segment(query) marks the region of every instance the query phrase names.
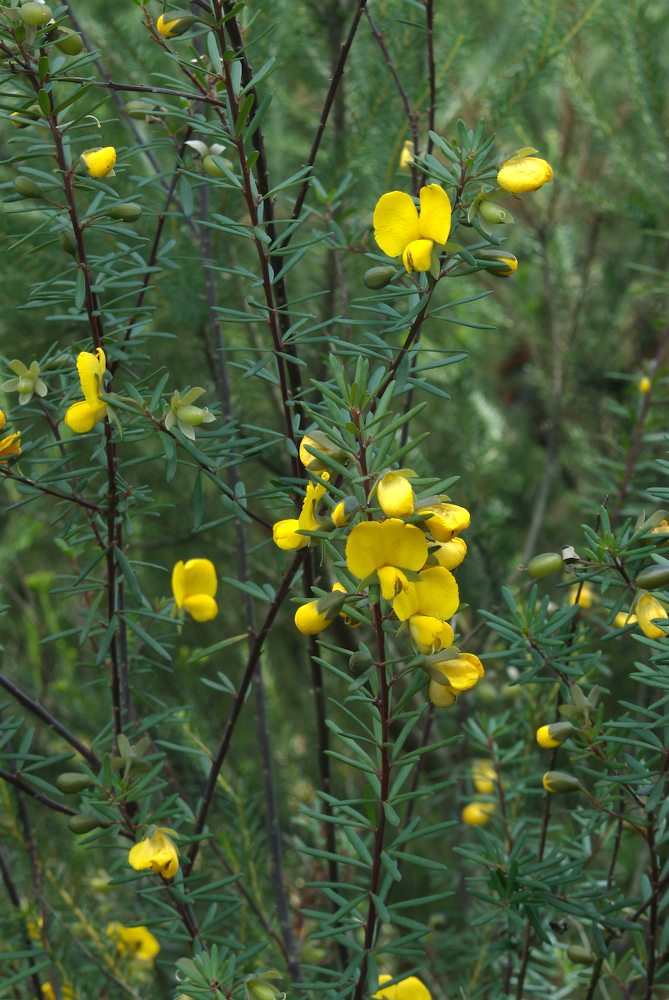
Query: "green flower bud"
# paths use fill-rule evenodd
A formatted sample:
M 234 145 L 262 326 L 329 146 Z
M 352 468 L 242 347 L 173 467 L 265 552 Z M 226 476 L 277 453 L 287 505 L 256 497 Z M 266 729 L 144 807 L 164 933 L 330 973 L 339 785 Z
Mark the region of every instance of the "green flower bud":
M 363 279 L 365 286 L 370 289 L 380 289 L 386 287 L 395 278 L 397 271 L 395 267 L 388 265 L 383 266 L 375 266 L 366 270 Z
M 349 668 L 355 673 L 362 672 L 372 665 L 374 661 L 372 657 L 368 651 L 358 650 L 352 654 L 349 660 Z
M 189 426 L 196 427 L 206 421 L 209 414 L 208 409 L 186 404 L 182 404 L 175 407 L 175 415 L 178 422 L 183 423 Z
M 29 198 L 43 198 L 43 193 L 41 189 L 35 182 L 28 178 L 23 176 L 20 176 L 14 179 L 14 185 L 17 191 L 22 197 Z
M 130 223 L 137 221 L 142 216 L 142 206 L 136 203 L 128 203 L 113 206 L 105 213 L 111 218 Z
M 664 565 L 656 564 L 642 570 L 636 577 L 635 584 L 642 589 L 653 590 L 663 588 L 669 581 L 669 565 Z
M 20 17 L 24 24 L 31 27 L 40 28 L 45 26 L 53 17 L 51 8 L 47 5 L 34 2 L 27 2 L 19 10 Z
M 595 955 L 590 949 L 577 945 L 570 945 L 567 951 L 567 954 L 570 960 L 575 963 L 587 965 L 593 965 L 596 959 Z
M 542 779 L 542 783 L 545 790 L 550 793 L 558 793 L 578 791 L 583 791 L 582 786 L 579 780 L 574 776 L 566 772 L 556 771 L 551 771 L 544 774 Z
M 212 177 L 218 178 L 222 178 L 226 176 L 225 172 L 217 164 L 214 155 L 209 154 L 202 157 L 202 167 L 205 173 Z M 225 160 L 227 166 L 229 161 Z M 232 167 L 231 162 L 229 167 Z
M 492 201 L 486 200 L 482 200 L 478 207 L 478 214 L 484 221 L 490 225 L 505 224 L 511 224 L 514 222 L 513 215 L 500 205 Z
M 274 1000 L 282 994 L 273 986 L 260 980 L 249 980 L 246 984 L 249 994 L 257 1000 Z
M 69 829 L 76 834 L 86 834 L 100 827 L 102 824 L 98 819 L 90 815 L 82 814 L 78 814 L 71 817 L 68 823 Z
M 68 230 L 62 230 L 59 234 L 59 242 L 63 250 L 75 258 L 77 254 L 77 246 L 73 234 Z
M 477 259 L 493 276 L 505 278 L 513 274 L 518 269 L 518 260 L 513 254 L 501 248 L 493 250 L 480 250 L 476 251 Z
M 35 379 L 28 375 L 19 377 L 18 382 L 17 389 L 20 395 L 22 395 L 33 392 Z
M 542 578 L 550 575 L 563 569 L 563 560 L 560 554 L 552 552 L 548 552 L 535 556 L 529 563 L 527 567 L 527 571 L 530 576 L 534 578 Z
M 76 772 L 65 772 L 56 777 L 56 784 L 59 790 L 65 794 L 70 795 L 74 795 L 94 785 L 93 780 L 87 775 Z
M 60 33 L 55 43 L 56 47 L 65 54 L 71 56 L 75 56 L 79 54 L 83 51 L 84 47 L 83 41 L 80 35 L 68 29 L 60 29 Z

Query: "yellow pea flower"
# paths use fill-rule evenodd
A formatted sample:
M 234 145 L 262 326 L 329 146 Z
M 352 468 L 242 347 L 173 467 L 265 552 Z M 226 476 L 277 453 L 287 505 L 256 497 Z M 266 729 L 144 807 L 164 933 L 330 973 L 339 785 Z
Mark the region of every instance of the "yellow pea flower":
M 382 522 L 363 522 L 355 526 L 349 534 L 346 545 L 346 559 L 349 571 L 362 580 L 376 571 L 379 578 L 382 594 L 386 600 L 391 601 L 409 584 L 402 570 L 417 572 L 423 567 L 427 558 L 427 543 L 424 533 L 414 525 L 408 525 L 398 519 L 392 518 Z
M 467 545 L 463 538 L 455 536 L 448 541 L 439 543 L 436 549 L 431 551 L 431 555 L 436 559 L 439 565 L 446 569 L 451 570 L 455 569 L 463 562 L 467 552 Z
M 623 628 L 629 625 L 636 624 L 638 620 L 636 615 L 628 612 L 621 611 L 616 614 L 613 622 L 613 626 L 618 629 Z
M 495 810 L 494 804 L 489 802 L 473 802 L 466 805 L 463 809 L 461 815 L 461 819 L 465 824 L 475 826 L 483 826 L 489 823 Z
M 581 585 L 576 583 L 570 590 L 568 604 L 573 605 L 578 604 L 581 608 L 588 609 L 593 605 L 594 595 L 591 585 L 586 582 Z
M 543 749 L 554 749 L 559 746 L 574 733 L 576 732 L 576 728 L 569 722 L 558 722 L 539 727 L 536 732 L 536 741 Z
M 498 777 L 494 765 L 489 761 L 476 761 L 472 768 L 472 778 L 475 789 L 479 794 L 492 794 Z
M 420 215 L 411 196 L 405 192 L 393 191 L 382 195 L 374 209 L 373 220 L 375 239 L 381 250 L 390 257 L 401 256 L 407 272 L 430 270 L 434 244 L 443 244 L 447 241 L 451 224 L 451 207 L 447 194 L 439 185 L 431 184 L 421 188 L 419 195 L 420 201 Z
M 433 682 L 450 688 L 457 693 L 473 688 L 484 675 L 484 669 L 480 659 L 473 654 L 460 652 L 457 656 L 451 659 L 445 659 L 431 664 L 430 671 Z
M 115 938 L 119 952 L 129 955 L 147 965 L 152 967 L 154 959 L 161 949 L 159 943 L 153 934 L 144 926 L 128 927 L 118 922 L 111 922 L 107 925 L 106 932 L 109 937 Z
M 21 452 L 21 431 L 16 431 L 0 439 L 0 464 L 7 462 L 12 457 L 18 456 Z
M 169 12 L 166 14 L 161 14 L 156 21 L 156 28 L 160 35 L 165 38 L 171 38 L 179 36 L 185 33 L 197 19 L 196 17 L 181 14 L 176 12 Z
M 424 527 L 430 532 L 435 541 L 442 542 L 447 542 L 470 526 L 470 513 L 463 507 L 447 502 L 443 502 L 420 509 L 417 513 L 430 515 L 423 523 Z
M 401 622 L 416 615 L 445 620 L 451 617 L 459 607 L 459 591 L 457 583 L 451 572 L 439 566 L 426 568 L 420 574 L 419 580 L 410 582 L 393 598 L 393 610 Z
M 217 578 L 214 564 L 207 558 L 195 558 L 186 562 L 180 561 L 175 564 L 172 574 L 172 589 L 177 608 L 184 609 L 198 622 L 205 622 L 214 618 L 218 613 L 218 606 L 214 598 L 217 590 Z
M 140 871 L 150 869 L 158 873 L 165 879 L 172 879 L 176 874 L 179 867 L 179 860 L 177 847 L 161 828 L 157 828 L 154 833 L 133 846 L 128 854 L 128 862 L 133 869 Z
M 278 547 L 285 550 L 297 550 L 308 546 L 311 541 L 310 537 L 300 533 L 304 530 L 317 531 L 321 526 L 314 513 L 314 509 L 325 493 L 325 486 L 320 483 L 308 483 L 306 493 L 299 518 L 282 519 L 273 525 L 273 540 Z M 320 477 L 327 481 L 329 477 L 328 472 L 323 472 Z
M 664 605 L 657 599 L 650 594 L 646 593 L 641 596 L 638 601 L 635 608 L 639 626 L 646 637 L 652 638 L 660 638 L 667 634 L 664 629 L 653 623 L 653 619 L 667 619 L 669 616 Z
M 64 419 L 66 425 L 76 433 L 84 433 L 89 431 L 99 422 L 107 416 L 107 405 L 100 399 L 103 387 L 103 379 L 106 369 L 106 358 L 103 350 L 99 347 L 94 354 L 89 352 L 80 352 L 77 358 L 77 367 L 81 389 L 84 399 L 71 405 L 66 412 Z
M 542 783 L 545 791 L 552 794 L 582 790 L 582 786 L 579 780 L 574 776 L 566 772 L 554 771 L 544 773 L 542 779 Z
M 506 160 L 502 165 L 497 175 L 497 183 L 499 187 L 513 194 L 519 194 L 536 190 L 553 179 L 553 170 L 546 160 L 530 155 L 516 155 Z
M 383 988 L 384 984 L 389 982 L 396 977 L 382 972 L 379 976 L 379 990 L 372 996 L 377 1000 L 432 1000 L 431 993 L 423 983 L 416 976 L 410 976 L 390 986 Z
M 410 634 L 414 649 L 426 656 L 452 645 L 454 638 L 453 628 L 445 621 L 426 615 L 412 615 L 408 620 Z
M 360 627 L 362 623 L 354 619 L 343 610 L 339 613 L 347 627 L 352 628 Z M 332 584 L 332 592 L 346 594 L 348 593 L 345 587 L 339 582 L 337 581 Z
M 335 618 L 329 617 L 324 613 L 318 610 L 318 600 L 313 600 L 299 607 L 296 612 L 294 618 L 295 625 L 302 634 L 309 635 L 315 635 L 327 629 L 333 622 Z
M 392 518 L 402 518 L 410 516 L 414 511 L 414 493 L 409 480 L 406 476 L 398 472 L 387 472 L 379 481 L 377 489 L 377 497 L 380 505 L 385 515 Z
M 446 708 L 451 707 L 457 700 L 457 692 L 452 688 L 447 685 L 438 682 L 434 680 L 430 680 L 428 687 L 428 697 L 430 701 L 435 707 Z
M 650 393 L 652 387 L 652 383 L 649 377 L 645 376 L 640 378 L 637 386 L 639 393 L 644 395 Z
M 414 161 L 414 145 L 412 140 L 406 140 L 403 145 L 403 147 L 400 155 L 399 166 L 400 171 L 408 171 L 411 167 Z
M 98 179 L 114 174 L 114 168 L 117 157 L 116 149 L 112 146 L 96 148 L 85 151 L 80 155 L 85 164 L 91 177 Z

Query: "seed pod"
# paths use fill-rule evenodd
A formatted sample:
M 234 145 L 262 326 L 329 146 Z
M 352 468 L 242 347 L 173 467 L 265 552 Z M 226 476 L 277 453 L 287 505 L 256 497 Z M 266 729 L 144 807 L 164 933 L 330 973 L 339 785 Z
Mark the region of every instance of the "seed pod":
M 125 203 L 127 204 L 114 205 L 108 210 L 107 215 L 112 218 L 130 223 L 137 221 L 142 216 L 142 206 L 136 203 Z
M 29 198 L 43 198 L 43 193 L 40 187 L 33 181 L 26 177 L 20 176 L 14 179 L 14 185 L 17 191 L 22 197 Z
M 577 945 L 570 945 L 567 951 L 568 956 L 571 961 L 579 964 L 590 965 L 594 964 L 596 957 L 590 949 Z
M 45 26 L 53 17 L 51 9 L 48 5 L 34 2 L 27 2 L 19 9 L 19 15 L 24 24 L 31 27 L 40 28 Z
M 77 772 L 64 772 L 57 777 L 56 784 L 59 790 L 65 794 L 70 795 L 74 795 L 92 786 L 94 783 L 90 777 L 84 774 Z
M 361 650 L 358 650 L 352 654 L 349 660 L 349 667 L 354 673 L 361 672 L 365 670 L 372 665 L 373 660 L 370 654 Z
M 71 817 L 68 823 L 69 829 L 76 834 L 85 834 L 93 831 L 101 826 L 101 822 L 96 818 L 90 815 L 82 814 L 78 814 Z
M 511 224 L 514 222 L 513 215 L 500 205 L 492 201 L 484 200 L 479 205 L 478 212 L 482 219 L 490 225 L 505 224 Z
M 669 565 L 664 565 L 656 564 L 642 570 L 637 576 L 635 582 L 638 587 L 649 590 L 659 589 L 665 586 L 669 581 Z
M 56 47 L 65 54 L 71 56 L 75 56 L 79 54 L 83 51 L 84 47 L 83 41 L 80 35 L 67 29 L 60 29 L 60 34 L 55 43 Z
M 248 991 L 255 1000 L 275 1000 L 279 994 L 276 988 L 267 983 L 257 980 L 251 980 L 246 983 Z
M 380 289 L 385 287 L 393 280 L 397 273 L 396 269 L 393 266 L 387 265 L 372 267 L 366 270 L 363 279 L 365 286 L 370 289 Z
M 527 567 L 527 571 L 530 576 L 534 578 L 542 578 L 550 575 L 563 569 L 563 560 L 560 554 L 552 552 L 548 552 L 535 556 L 529 563 Z

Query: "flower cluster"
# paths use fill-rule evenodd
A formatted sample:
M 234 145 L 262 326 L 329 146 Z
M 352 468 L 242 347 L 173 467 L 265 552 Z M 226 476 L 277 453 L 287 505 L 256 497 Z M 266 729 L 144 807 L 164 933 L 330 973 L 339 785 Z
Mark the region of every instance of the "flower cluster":
M 454 644 L 454 629 L 449 622 L 460 604 L 458 585 L 452 571 L 462 563 L 468 548 L 460 535 L 470 524 L 470 512 L 445 498 L 416 496 L 411 481 L 415 474 L 410 470 L 386 471 L 373 486 L 365 513 L 368 519 L 360 521 L 349 530 L 345 550 L 346 567 L 350 576 L 360 582 L 353 591 L 337 580 L 330 593 L 302 605 L 295 614 L 295 625 L 303 634 L 314 635 L 326 630 L 340 613 L 352 625 L 351 607 L 383 602 L 385 612 L 399 624 L 398 632 L 407 635 L 414 655 L 429 677 L 428 696 L 438 708 L 453 705 L 459 693 L 474 687 L 485 671 L 475 654 L 460 651 Z M 332 506 L 329 516 L 318 508 L 328 502 L 329 473 L 322 468 L 328 457 L 325 441 L 304 438 L 299 455 L 311 473 L 315 474 L 313 450 L 318 451 L 318 481 L 308 484 L 300 516 L 275 522 L 273 532 L 275 544 L 282 549 L 297 549 L 309 545 L 313 538 L 311 533 L 346 526 L 359 507 L 353 497 Z

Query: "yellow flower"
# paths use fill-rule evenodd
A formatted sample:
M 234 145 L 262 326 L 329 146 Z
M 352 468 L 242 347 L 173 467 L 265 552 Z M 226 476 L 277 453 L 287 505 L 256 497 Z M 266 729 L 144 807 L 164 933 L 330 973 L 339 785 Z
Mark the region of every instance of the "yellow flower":
M 546 160 L 530 155 L 516 155 L 506 160 L 502 165 L 497 175 L 497 183 L 499 187 L 513 194 L 519 194 L 536 190 L 552 180 L 553 170 Z
M 594 594 L 591 586 L 586 581 L 582 584 L 575 584 L 570 590 L 568 604 L 573 605 L 577 604 L 586 610 L 592 606 L 594 598 Z
M 314 430 L 302 438 L 299 447 L 299 458 L 304 467 L 314 472 L 322 472 L 326 467 L 326 463 L 311 452 L 312 447 L 322 454 L 337 461 L 346 461 L 347 457 L 345 452 L 332 441 L 325 433 L 318 430 Z
M 459 592 L 457 583 L 451 572 L 439 566 L 426 568 L 420 574 L 419 580 L 412 582 L 407 581 L 406 586 L 394 597 L 393 610 L 401 622 L 416 615 L 445 620 L 451 617 L 459 607 Z
M 431 994 L 425 985 L 416 976 L 410 976 L 386 988 L 380 988 L 396 977 L 382 972 L 379 976 L 379 990 L 372 996 L 377 1000 L 432 1000 Z
M 218 606 L 214 598 L 217 590 L 217 579 L 214 565 L 208 558 L 190 559 L 185 564 L 182 560 L 175 564 L 172 574 L 172 589 L 176 605 L 179 609 L 184 608 L 192 616 L 195 621 L 204 622 L 215 618 L 218 613 Z
M 436 549 L 432 550 L 430 554 L 436 559 L 439 565 L 448 570 L 452 570 L 458 567 L 463 561 L 467 553 L 467 544 L 462 538 L 455 536 L 448 541 L 439 543 Z
M 331 518 L 334 526 L 338 528 L 346 526 L 350 520 L 346 508 L 346 501 L 341 501 L 336 504 L 331 513 Z
M 454 638 L 453 629 L 448 623 L 437 618 L 425 615 L 412 615 L 408 620 L 411 639 L 415 649 L 426 656 L 452 645 Z
M 402 518 L 410 516 L 414 510 L 414 494 L 409 479 L 399 472 L 388 472 L 379 481 L 377 491 L 378 501 L 385 515 L 392 518 Z
M 484 669 L 480 659 L 473 654 L 460 652 L 457 656 L 432 663 L 429 669 L 433 682 L 450 688 L 457 693 L 473 688 L 484 675 Z
M 96 148 L 85 151 L 80 155 L 88 170 L 90 176 L 99 179 L 103 178 L 109 175 L 113 175 L 117 156 L 116 149 L 112 146 Z
M 497 780 L 497 773 L 492 762 L 482 760 L 475 763 L 472 768 L 472 779 L 476 791 L 481 794 L 492 794 L 494 790 L 494 785 Z
M 346 559 L 349 570 L 358 578 L 363 579 L 376 572 L 379 578 L 383 597 L 390 602 L 409 584 L 402 570 L 417 572 L 423 567 L 427 558 L 427 542 L 422 531 L 414 525 L 408 525 L 398 519 L 392 518 L 382 522 L 362 522 L 354 527 L 348 537 L 346 547 Z
M 128 927 L 118 922 L 109 922 L 106 931 L 107 935 L 117 939 L 118 950 L 124 954 L 128 954 L 135 959 L 152 966 L 154 959 L 161 949 L 157 940 L 147 927 L 143 926 Z
M 470 513 L 464 508 L 454 504 L 444 502 L 420 509 L 417 513 L 430 515 L 423 523 L 436 541 L 443 542 L 448 542 L 455 536 L 466 530 L 470 523 Z
M 494 804 L 489 802 L 472 802 L 465 806 L 461 814 L 462 821 L 467 825 L 478 826 L 483 826 L 490 822 L 495 810 Z
M 405 140 L 400 156 L 399 165 L 399 170 L 404 171 L 409 170 L 414 162 L 413 158 L 414 154 L 414 145 L 412 140 Z
M 444 708 L 451 707 L 457 700 L 457 692 L 452 688 L 447 685 L 438 682 L 434 680 L 430 680 L 428 687 L 428 697 L 431 703 L 440 708 Z
M 320 483 L 308 483 L 306 493 L 299 518 L 284 519 L 274 523 L 273 530 L 273 540 L 278 547 L 285 550 L 297 550 L 308 546 L 311 541 L 310 537 L 300 533 L 304 531 L 317 531 L 321 526 L 314 514 L 314 509 L 325 493 L 325 486 Z M 321 476 L 326 482 L 329 478 L 328 472 L 323 472 Z
M 407 272 L 431 270 L 433 244 L 443 244 L 447 241 L 451 224 L 451 207 L 447 194 L 439 185 L 431 184 L 420 189 L 420 216 L 410 195 L 405 192 L 395 191 L 384 194 L 377 203 L 373 217 L 375 239 L 382 251 L 390 257 L 401 256 Z
M 318 611 L 318 600 L 313 600 L 297 608 L 294 618 L 295 625 L 302 634 L 309 635 L 315 635 L 327 629 L 335 619 L 323 613 Z
M 106 368 L 106 358 L 103 350 L 99 347 L 95 353 L 81 352 L 77 358 L 77 368 L 82 392 L 85 398 L 81 401 L 73 404 L 67 410 L 64 420 L 67 426 L 76 433 L 86 433 L 107 416 L 107 406 L 101 399 L 103 380 Z
M 613 626 L 616 628 L 623 628 L 629 625 L 636 624 L 638 620 L 636 615 L 629 612 L 620 611 L 616 615 L 613 622 Z
M 505 278 L 516 272 L 519 263 L 515 255 L 502 249 L 497 249 L 493 251 L 480 251 L 478 257 L 483 260 L 489 262 L 487 269 L 492 276 L 501 278 Z
M 657 599 L 650 594 L 646 593 L 641 596 L 637 602 L 635 610 L 638 618 L 638 624 L 645 636 L 652 638 L 659 638 L 666 635 L 666 630 L 652 623 L 654 619 L 666 619 L 669 617 L 663 604 Z
M 344 620 L 347 627 L 354 628 L 360 627 L 361 622 L 354 619 L 344 611 L 340 611 L 340 615 Z M 346 589 L 339 581 L 333 583 L 331 592 L 348 594 Z
M 21 433 L 19 430 L 0 439 L 0 464 L 6 462 L 13 456 L 18 456 L 21 452 L 21 441 L 20 443 Z
M 56 1000 L 56 993 L 52 983 L 44 983 L 41 988 L 41 990 L 44 1000 Z M 60 990 L 60 994 L 61 1000 L 74 1000 L 74 992 L 72 987 L 66 983 L 62 983 Z
M 176 875 L 179 865 L 178 850 L 172 840 L 165 834 L 161 828 L 157 828 L 154 833 L 133 846 L 128 854 L 128 861 L 132 868 L 139 871 L 150 869 L 160 874 L 163 878 L 170 879 Z
M 556 723 L 544 725 L 537 729 L 536 734 L 536 741 L 543 749 L 554 749 L 558 747 L 577 730 L 570 722 L 558 722 Z
M 652 389 L 652 385 L 651 380 L 647 376 L 643 376 L 639 381 L 637 387 L 639 392 L 644 395 L 649 393 Z

